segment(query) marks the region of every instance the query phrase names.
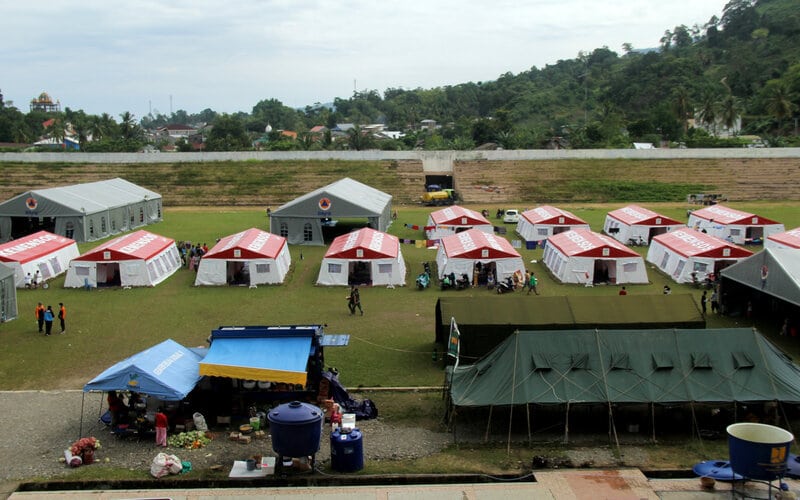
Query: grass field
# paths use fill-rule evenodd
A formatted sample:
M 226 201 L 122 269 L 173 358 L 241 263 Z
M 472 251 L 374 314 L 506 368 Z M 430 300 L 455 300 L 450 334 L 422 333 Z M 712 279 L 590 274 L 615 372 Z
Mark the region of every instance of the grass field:
M 79 388 L 110 365 L 169 337 L 187 346 L 204 345 L 211 329 L 226 324 L 327 324 L 326 333 L 350 333 L 350 346 L 326 349 L 326 365 L 339 367 L 341 380 L 348 388 L 379 386 L 388 387 L 431 386 L 443 383 L 442 365 L 432 361 L 435 302 L 441 293 L 489 297 L 490 292 L 484 289 L 440 292 L 435 287 L 420 292 L 412 285 L 424 261 L 435 261 L 435 251 L 403 244 L 409 286 L 390 289 L 379 287 L 361 289 L 365 316 L 349 316 L 343 287 L 314 287 L 325 247 L 291 247 L 292 267 L 284 285 L 257 287 L 193 287 L 194 273 L 184 268 L 156 288 L 94 290 L 90 292 L 63 288 L 64 275 L 51 281 L 48 289 L 18 290 L 19 319 L 0 325 L 4 348 L 0 356 L 0 390 Z M 263 208 L 203 208 L 165 208 L 165 221 L 148 227 L 151 231 L 180 240 L 213 244 L 217 238 L 251 227 L 265 228 L 267 223 Z M 540 292 L 544 295 L 616 295 L 617 287 L 585 287 L 554 283 L 541 262 L 541 250 L 522 250 L 523 258 L 540 278 Z M 38 301 L 55 306 L 64 301 L 68 310 L 66 335 L 38 336 L 33 311 Z M 774 202 L 732 205 L 783 222 L 787 229 L 800 226 L 800 213 L 795 202 Z M 423 238 L 422 231 L 412 231 L 403 224 L 425 225 L 430 208 L 399 207 L 399 217 L 389 232 L 403 238 Z M 699 297 L 699 292 L 686 285 L 676 285 L 655 270 L 648 269 L 651 284 L 628 286 L 631 294 L 659 294 L 668 281 L 674 293 L 690 292 Z M 588 221 L 594 230 L 600 231 L 606 213 L 621 204 L 560 205 Z M 685 221 L 687 205 L 648 203 L 647 207 Z M 709 327 L 735 326 L 728 318 L 711 317 Z M 498 206 L 471 206 L 476 210 L 486 208 L 493 214 Z M 81 244 L 81 253 L 99 243 Z M 508 225 L 508 239 L 514 239 L 513 225 Z M 791 345 L 784 345 L 790 352 L 796 349 Z

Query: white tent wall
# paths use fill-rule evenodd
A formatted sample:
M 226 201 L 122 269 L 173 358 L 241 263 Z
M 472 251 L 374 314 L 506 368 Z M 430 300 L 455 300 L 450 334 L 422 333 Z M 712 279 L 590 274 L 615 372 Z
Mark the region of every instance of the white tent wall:
M 442 279 L 446 275 L 453 273 L 458 277 L 465 273 L 472 280 L 475 265 L 478 261 L 482 264 L 491 263 L 495 264 L 498 281 L 503 280 L 513 275 L 518 272 L 524 275 L 525 271 L 524 263 L 521 257 L 507 257 L 496 259 L 477 259 L 453 258 L 448 257 L 445 252 L 444 247 L 440 246 L 438 250 L 436 259 L 439 279 Z
M 348 286 L 350 263 L 358 261 L 367 262 L 370 268 L 370 274 L 373 286 L 386 286 L 390 285 L 405 286 L 406 268 L 404 260 L 401 253 L 395 258 L 371 259 L 372 260 L 324 258 L 320 267 L 320 271 L 316 284 L 327 286 Z
M 548 239 L 558 232 L 563 232 L 576 229 L 583 229 L 590 230 L 589 224 L 579 224 L 570 226 L 549 224 L 534 224 L 522 217 L 516 228 L 516 233 L 520 235 L 524 241 L 542 241 Z
M 291 258 L 288 245 L 284 245 L 278 256 L 274 259 L 270 258 L 250 259 L 232 259 L 202 258 L 197 271 L 195 286 L 218 286 L 227 285 L 233 277 L 228 275 L 229 269 L 228 262 L 239 262 L 248 264 L 249 285 L 270 284 L 279 284 L 283 282 L 291 264 Z
M 595 275 L 595 265 L 597 261 L 609 261 L 608 276 L 617 284 L 648 283 L 645 264 L 641 257 L 604 258 L 598 257 L 567 256 L 549 244 L 545 249 L 543 257 L 545 264 L 559 282 L 570 284 L 581 284 L 594 283 Z
M 654 240 L 651 244 L 647 254 L 646 260 L 655 266 L 678 283 L 693 283 L 692 272 L 696 272 L 696 278 L 700 281 L 706 280 L 707 275 L 715 272 L 715 267 L 718 261 L 736 261 L 741 259 L 717 259 L 708 257 L 694 256 L 685 256 Z
M 723 224 L 698 217 L 693 214 L 689 217 L 687 226 L 700 231 L 704 230 L 708 234 L 732 243 L 740 245 L 745 244 L 746 240 L 753 237 L 751 233 L 748 233 L 748 228 L 753 228 L 758 233 L 760 233 L 760 238 L 764 239 L 771 235 L 783 232 L 785 229 L 783 224 L 754 225 L 738 224 Z
M 15 270 L 15 287 L 20 288 L 25 288 L 25 274 L 30 273 L 33 277 L 38 270 L 40 275 L 40 280 L 48 280 L 63 273 L 68 269 L 70 261 L 79 255 L 77 244 L 73 244 L 46 255 L 19 265 L 18 263 L 5 263 Z
M 604 224 L 603 232 L 608 235 L 626 245 L 630 244 L 632 239 L 635 243 L 641 241 L 647 243 L 651 240 L 651 229 L 656 228 L 660 230 L 658 234 L 671 231 L 678 228 L 685 227 L 683 224 L 666 226 L 636 225 L 630 225 L 620 221 L 607 215 Z
M 64 284 L 64 288 L 78 288 L 83 287 L 87 284 L 93 287 L 97 287 L 98 283 L 106 283 L 108 278 L 114 277 L 108 274 L 109 264 L 117 263 L 119 267 L 120 286 L 126 287 L 147 286 L 155 286 L 170 276 L 181 267 L 180 255 L 174 243 L 154 256 L 146 260 L 131 260 L 95 262 L 91 261 L 71 261 Z

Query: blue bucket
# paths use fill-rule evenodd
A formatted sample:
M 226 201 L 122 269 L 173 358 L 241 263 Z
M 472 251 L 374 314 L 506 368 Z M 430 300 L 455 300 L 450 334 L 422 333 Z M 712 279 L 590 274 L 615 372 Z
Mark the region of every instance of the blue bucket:
M 727 426 L 730 461 L 731 469 L 736 473 L 751 479 L 771 481 L 783 477 L 787 470 L 787 461 L 789 454 L 789 447 L 794 438 L 793 434 L 781 428 L 765 424 L 751 423 L 738 423 Z

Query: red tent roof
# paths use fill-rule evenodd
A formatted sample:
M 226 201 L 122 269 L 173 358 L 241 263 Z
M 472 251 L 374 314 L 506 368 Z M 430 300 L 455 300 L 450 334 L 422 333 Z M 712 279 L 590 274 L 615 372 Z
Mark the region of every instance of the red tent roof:
M 286 244 L 286 239 L 280 236 L 272 234 L 256 228 L 252 228 L 221 239 L 203 258 L 211 258 L 224 260 L 239 259 L 276 258 L 280 253 Z
M 140 230 L 112 240 L 74 259 L 80 261 L 113 261 L 136 260 L 146 260 L 157 255 L 169 246 L 174 244 L 174 240 L 169 238 L 154 234 L 144 230 Z
M 533 224 L 557 224 L 570 225 L 587 224 L 584 220 L 567 211 L 551 206 L 544 205 L 524 212 L 521 215 L 526 219 Z
M 356 259 L 369 259 L 392 258 L 397 257 L 399 253 L 399 238 L 370 228 L 363 228 L 361 229 L 335 238 L 325 255 L 325 258 Z
M 4 244 L 0 245 L 0 262 L 17 262 L 21 264 L 37 259 L 71 245 L 76 244 L 74 240 L 44 231 L 39 232 L 13 240 Z
M 752 252 L 746 250 L 724 240 L 690 228 L 683 228 L 655 236 L 653 240 L 678 253 L 686 257 L 731 258 L 743 258 L 752 255 Z
M 490 221 L 477 212 L 457 205 L 454 205 L 443 209 L 432 212 L 430 216 L 435 225 L 473 226 L 478 225 L 491 225 Z
M 576 229 L 561 233 L 553 236 L 548 240 L 547 245 L 553 245 L 564 254 L 568 256 L 613 258 L 636 257 L 640 255 L 638 254 L 613 238 L 584 229 Z
M 778 224 L 778 222 L 750 213 L 745 212 L 719 205 L 713 205 L 693 211 L 692 215 L 699 218 L 715 222 L 721 224 L 764 225 Z
M 781 233 L 769 235 L 767 239 L 780 243 L 786 246 L 800 249 L 800 227 Z
M 608 215 L 613 218 L 618 220 L 626 225 L 662 226 L 681 225 L 684 223 L 636 205 L 628 205 L 628 206 L 609 212 Z
M 482 259 L 491 259 L 515 257 L 520 257 L 519 254 L 505 238 L 497 237 L 493 234 L 487 233 L 478 229 L 472 229 L 441 238 L 441 244 L 444 249 L 446 255 L 451 258 Z

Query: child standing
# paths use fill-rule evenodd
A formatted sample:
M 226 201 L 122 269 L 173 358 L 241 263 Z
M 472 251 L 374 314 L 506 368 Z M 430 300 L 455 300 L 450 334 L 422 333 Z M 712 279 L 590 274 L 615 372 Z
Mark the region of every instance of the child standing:
M 155 437 L 157 446 L 167 447 L 167 434 L 168 420 L 166 415 L 164 412 L 163 407 L 159 407 L 155 416 L 155 427 L 156 433 Z

